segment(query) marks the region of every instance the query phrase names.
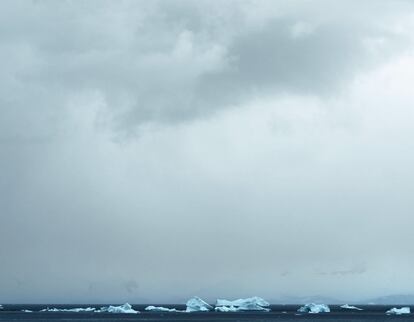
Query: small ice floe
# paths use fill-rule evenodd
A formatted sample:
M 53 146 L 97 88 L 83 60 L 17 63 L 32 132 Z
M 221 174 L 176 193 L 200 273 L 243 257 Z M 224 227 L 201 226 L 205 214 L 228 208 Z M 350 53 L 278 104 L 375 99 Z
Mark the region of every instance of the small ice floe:
M 125 303 L 125 304 L 118 306 L 113 306 L 111 305 L 107 307 L 101 307 L 100 310 L 95 311 L 97 312 L 102 312 L 115 313 L 119 313 L 136 314 L 141 312 L 134 310 L 130 304 L 129 303 Z
M 25 309 L 24 309 L 20 311 L 27 313 L 32 313 L 33 311 Z
M 322 304 L 308 303 L 310 304 L 306 304 L 298 309 L 298 312 L 311 313 L 326 313 L 330 312 L 330 309 L 328 305 Z
M 4 309 L 3 308 L 3 307 L 0 303 L 0 310 Z
M 47 308 L 40 310 L 40 312 L 77 312 L 75 313 L 84 312 L 95 312 L 96 310 L 96 309 L 91 307 L 83 308 L 77 308 L 65 309 L 51 308 L 47 307 Z M 26 310 L 23 311 L 26 312 L 30 312 L 32 311 Z
M 410 311 L 410 307 L 404 307 L 400 308 L 393 308 L 387 311 L 386 310 L 386 314 L 390 314 L 399 315 L 404 314 L 408 314 L 412 313 Z
M 190 299 L 189 299 L 186 304 L 187 308 L 186 307 L 186 312 L 205 312 L 209 311 L 213 309 L 213 307 L 199 297 L 194 297 Z
M 216 306 L 215 310 L 221 312 L 227 312 L 250 311 L 271 311 L 267 308 L 270 304 L 262 298 L 256 296 L 249 298 L 243 299 L 239 299 L 231 301 L 223 299 L 217 299 Z
M 346 304 L 343 305 L 339 307 L 342 307 L 340 308 L 355 310 L 363 310 L 362 308 L 358 308 L 358 307 Z
M 174 308 L 172 309 L 167 308 L 163 307 L 149 306 L 148 305 L 145 309 L 146 311 L 163 312 L 183 312 L 185 311 L 178 310 Z

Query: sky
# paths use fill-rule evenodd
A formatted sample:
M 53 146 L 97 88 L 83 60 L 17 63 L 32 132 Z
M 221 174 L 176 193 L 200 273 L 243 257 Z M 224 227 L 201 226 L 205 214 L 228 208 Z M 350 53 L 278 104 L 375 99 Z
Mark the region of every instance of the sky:
M 257 295 L 270 300 L 318 295 L 354 301 L 384 295 L 414 293 L 413 279 L 414 139 L 414 3 L 410 1 L 353 0 L 139 1 L 55 1 L 5 0 L 0 6 L 0 303 L 181 303 L 194 294 L 213 302 L 215 298 L 235 298 Z

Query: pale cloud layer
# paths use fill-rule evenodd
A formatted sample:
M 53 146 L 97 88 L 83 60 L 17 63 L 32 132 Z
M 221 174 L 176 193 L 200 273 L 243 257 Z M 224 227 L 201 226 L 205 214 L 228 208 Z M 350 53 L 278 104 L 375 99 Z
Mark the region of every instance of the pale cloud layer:
M 411 232 L 413 201 L 411 195 L 414 180 L 413 111 L 414 56 L 413 33 L 414 6 L 408 1 L 337 1 L 222 1 L 218 2 L 70 1 L 5 1 L 0 4 L 0 217 L 0 258 L 4 258 L 0 270 L 0 302 L 166 302 L 179 302 L 195 294 L 208 298 L 258 295 L 272 299 L 287 296 L 323 295 L 353 300 L 395 293 L 412 293 L 411 273 L 413 265 Z

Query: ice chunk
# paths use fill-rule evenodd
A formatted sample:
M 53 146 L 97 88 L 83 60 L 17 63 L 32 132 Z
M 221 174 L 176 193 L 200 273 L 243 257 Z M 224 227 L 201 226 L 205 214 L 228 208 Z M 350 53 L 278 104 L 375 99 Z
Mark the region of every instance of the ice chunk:
M 95 312 L 96 309 L 91 307 L 85 308 L 76 308 L 66 309 L 50 308 L 48 307 L 39 311 L 44 312 L 77 312 L 75 313 L 82 312 Z M 24 310 L 24 312 L 29 312 L 29 310 Z
M 310 303 L 309 304 L 305 304 L 305 305 L 298 309 L 298 312 L 312 313 L 326 313 L 330 312 L 330 307 L 324 304 L 320 304 Z
M 268 302 L 261 298 L 256 296 L 253 297 L 244 299 L 239 299 L 231 301 L 223 299 L 217 299 L 216 304 L 216 306 L 235 306 L 237 307 L 249 305 L 257 305 L 262 307 L 266 307 L 270 305 Z
M 190 299 L 189 299 L 186 304 L 187 308 L 186 307 L 186 312 L 205 312 L 209 311 L 214 308 L 213 307 L 198 297 L 194 297 Z
M 3 308 L 3 307 L 0 303 L 0 310 L 4 309 Z
M 96 312 L 100 312 L 119 313 L 127 313 L 132 314 L 141 313 L 131 308 L 133 307 L 128 303 L 125 303 L 125 304 L 118 306 L 113 306 L 111 305 L 107 307 L 101 307 L 101 309 L 96 311 Z
M 32 313 L 33 311 L 25 309 L 24 309 L 20 311 L 27 313 Z
M 393 308 L 387 311 L 386 310 L 386 314 L 392 314 L 399 315 L 404 314 L 408 314 L 412 313 L 410 311 L 410 307 L 403 307 L 399 309 L 397 308 Z
M 216 304 L 216 311 L 225 312 L 250 311 L 250 310 L 259 311 L 269 311 L 267 307 L 271 304 L 259 297 L 255 296 L 254 297 L 243 299 L 239 299 L 231 301 L 223 299 L 217 299 Z
M 218 306 L 220 307 L 215 307 L 215 311 L 220 312 L 237 312 L 241 310 L 237 307 L 233 306 Z
M 97 309 L 92 307 L 82 308 L 61 309 L 57 308 L 50 308 L 48 307 L 39 311 L 43 312 L 94 312 L 101 313 L 105 312 L 114 313 L 140 313 L 132 308 L 130 304 L 126 303 L 123 305 L 119 306 L 115 306 L 101 307 L 98 311 Z
M 167 308 L 163 307 L 149 306 L 148 306 L 144 309 L 147 311 L 164 312 L 183 312 L 185 311 L 178 310 L 174 308 L 172 309 Z
M 355 306 L 347 305 L 349 304 L 345 304 L 339 307 L 341 307 L 342 308 L 347 309 L 360 310 L 364 310 Z

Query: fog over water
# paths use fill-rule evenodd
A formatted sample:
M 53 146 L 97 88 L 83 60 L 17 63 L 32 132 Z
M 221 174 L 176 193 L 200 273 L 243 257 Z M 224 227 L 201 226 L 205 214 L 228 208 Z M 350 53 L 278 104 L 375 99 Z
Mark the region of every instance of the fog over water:
M 0 303 L 181 302 L 194 294 L 210 300 L 258 295 L 270 300 L 283 297 L 317 295 L 355 300 L 385 295 L 414 293 L 413 269 L 414 147 L 414 3 L 410 1 L 282 1 L 42 1 L 5 1 L 0 4 Z

